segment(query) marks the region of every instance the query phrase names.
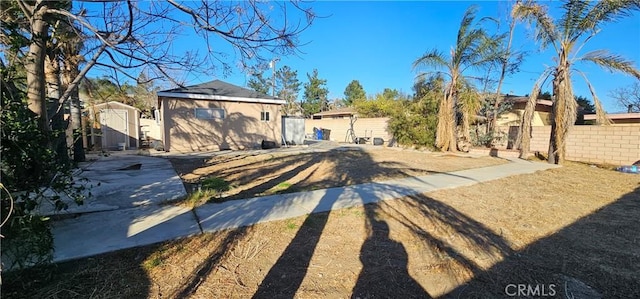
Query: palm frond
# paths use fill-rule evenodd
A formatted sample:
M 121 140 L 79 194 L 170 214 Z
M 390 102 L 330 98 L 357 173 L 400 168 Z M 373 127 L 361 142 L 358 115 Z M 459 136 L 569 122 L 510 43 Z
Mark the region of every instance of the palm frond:
M 546 68 L 535 82 L 522 115 L 520 125 L 514 147 L 520 150 L 520 158 L 527 158 L 530 148 L 531 132 L 531 125 L 537 102 L 537 98 L 540 91 L 540 87 L 544 85 L 546 81 L 552 74 L 552 68 Z
M 536 39 L 541 42 L 541 46 L 544 48 L 550 44 L 556 48 L 556 52 L 558 51 L 556 43 L 558 36 L 557 30 L 552 19 L 547 12 L 545 6 L 540 5 L 533 1 L 528 1 L 524 3 L 517 2 L 513 7 L 512 16 L 516 19 L 528 22 L 529 24 L 536 23 Z
M 436 71 L 428 71 L 426 72 L 422 72 L 417 75 L 414 80 L 417 81 L 421 80 L 425 80 L 428 78 L 435 76 L 441 77 L 444 81 L 444 76 L 446 76 L 451 77 L 451 76 L 448 72 Z
M 461 49 L 461 45 L 465 44 L 464 40 L 467 39 L 468 33 L 470 30 L 475 18 L 478 9 L 477 6 L 472 5 L 466 10 L 461 21 L 460 26 L 458 32 L 456 43 L 456 53 L 459 53 Z
M 481 106 L 480 96 L 476 89 L 468 82 L 464 81 L 460 83 L 461 89 L 458 95 L 458 103 L 463 111 L 470 115 L 474 115 L 480 110 Z
M 457 45 L 457 51 L 455 59 L 453 63 L 463 68 L 472 67 L 481 67 L 494 62 L 499 62 L 502 54 L 497 51 L 505 35 L 500 35 L 490 36 L 482 27 L 471 31 L 462 39 L 460 44 Z
M 596 110 L 596 123 L 602 125 L 611 125 L 612 121 L 608 118 L 606 117 L 606 113 L 601 104 L 601 102 L 597 96 L 595 90 L 592 85 L 589 81 L 584 73 L 580 71 L 577 71 L 583 78 L 587 84 L 587 85 L 592 96 L 594 101 L 594 105 Z
M 577 29 L 583 31 L 596 30 L 599 25 L 603 23 L 618 21 L 620 19 L 632 15 L 632 12 L 640 10 L 640 0 L 603 0 L 598 2 L 592 7 L 579 24 Z
M 617 71 L 620 72 L 631 75 L 635 77 L 640 80 L 640 70 L 634 67 L 634 62 L 626 59 L 619 55 L 610 53 L 605 50 L 598 50 L 587 53 L 575 61 L 588 61 L 596 64 L 613 72 Z
M 590 7 L 589 1 L 579 0 L 570 0 L 565 2 L 563 6 L 564 12 L 563 16 L 558 20 L 558 26 L 560 30 L 562 30 L 564 40 L 574 40 L 585 32 L 584 30 L 580 30 L 579 25 L 584 19 L 587 12 Z
M 446 67 L 448 63 L 443 53 L 437 49 L 433 49 L 426 53 L 415 61 L 414 60 L 413 67 L 414 69 L 422 66 L 431 67 L 441 68 L 442 67 Z

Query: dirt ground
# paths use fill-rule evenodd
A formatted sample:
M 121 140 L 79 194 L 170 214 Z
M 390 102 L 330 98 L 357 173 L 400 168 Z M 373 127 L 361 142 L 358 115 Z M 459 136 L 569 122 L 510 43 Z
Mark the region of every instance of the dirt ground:
M 511 177 L 466 187 L 439 191 L 375 204 L 267 223 L 112 253 L 38 269 L 14 273 L 3 279 L 3 295 L 20 298 L 370 298 L 492 298 L 509 297 L 518 289 L 527 290 L 529 297 L 588 298 L 640 298 L 640 220 L 640 176 L 620 173 L 576 163 L 569 163 L 562 168 Z M 434 167 L 439 159 L 450 159 L 443 168 L 481 161 L 468 158 L 444 157 L 423 158 L 423 164 L 410 162 L 390 160 L 377 175 L 445 171 Z M 335 181 L 358 182 L 352 176 L 340 176 L 344 163 L 338 163 L 340 157 L 352 155 L 363 162 L 376 161 L 376 153 L 347 153 L 322 159 L 341 170 L 316 181 L 323 184 Z M 315 169 L 317 156 L 303 158 L 273 158 L 289 161 L 291 168 L 273 179 L 295 170 Z M 212 162 L 207 172 L 197 168 L 183 174 L 224 176 L 235 183 L 232 167 L 216 168 Z M 264 188 L 250 187 L 237 194 L 257 194 L 270 185 L 263 181 Z M 303 188 L 314 185 L 303 180 L 290 182 L 295 175 L 283 179 Z M 397 151 L 395 156 L 408 159 L 413 155 Z M 303 177 L 312 177 L 321 170 L 314 170 Z M 268 164 L 275 171 L 283 167 Z M 254 161 L 248 165 L 260 164 L 264 162 Z
M 475 157 L 448 155 L 411 150 L 402 150 L 378 147 L 345 146 L 322 152 L 305 152 L 297 154 L 289 152 L 275 152 L 263 154 L 257 154 L 250 152 L 239 152 L 204 158 L 176 158 L 170 159 L 177 172 L 183 180 L 188 192 L 194 190 L 200 181 L 208 177 L 218 177 L 230 183 L 232 189 L 222 195 L 222 200 L 239 199 L 281 193 L 298 192 L 364 183 L 411 176 L 416 176 L 496 165 L 506 163 L 504 159 L 489 157 Z

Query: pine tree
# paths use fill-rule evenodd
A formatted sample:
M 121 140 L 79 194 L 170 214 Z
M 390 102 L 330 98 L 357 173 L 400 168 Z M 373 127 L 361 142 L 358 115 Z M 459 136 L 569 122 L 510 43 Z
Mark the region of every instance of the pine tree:
M 268 79 L 263 77 L 263 73 L 259 73 L 255 74 L 252 74 L 252 76 L 247 83 L 248 87 L 263 95 L 271 95 L 271 93 L 269 92 L 271 88 L 271 84 Z
M 277 96 L 281 99 L 286 101 L 282 111 L 284 115 L 291 115 L 296 113 L 300 111 L 296 102 L 300 88 L 300 83 L 297 77 L 297 71 L 293 71 L 290 67 L 284 66 L 276 72 L 276 90 Z
M 358 80 L 352 80 L 347 86 L 345 89 L 344 93 L 345 97 L 344 102 L 346 106 L 352 106 L 354 101 L 359 100 L 366 99 L 366 94 L 364 89 Z
M 325 87 L 327 80 L 319 78 L 317 69 L 314 69 L 312 74 L 307 74 L 308 82 L 304 84 L 304 101 L 302 105 L 305 115 L 308 116 L 319 112 L 328 110 L 328 101 L 327 97 L 328 93 L 328 89 Z

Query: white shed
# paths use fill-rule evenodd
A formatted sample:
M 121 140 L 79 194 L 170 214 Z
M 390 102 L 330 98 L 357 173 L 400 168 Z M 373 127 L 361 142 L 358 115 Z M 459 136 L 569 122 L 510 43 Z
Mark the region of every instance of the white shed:
M 94 111 L 93 115 L 96 117 L 100 124 L 101 136 L 101 145 L 103 150 L 111 150 L 134 149 L 139 148 L 140 144 L 140 110 L 132 106 L 118 102 L 112 101 L 107 103 L 97 104 L 92 107 Z

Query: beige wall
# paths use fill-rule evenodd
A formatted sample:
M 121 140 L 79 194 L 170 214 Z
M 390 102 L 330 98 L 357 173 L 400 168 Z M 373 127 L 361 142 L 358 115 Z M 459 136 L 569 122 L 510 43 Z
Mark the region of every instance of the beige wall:
M 242 149 L 259 147 L 263 139 L 280 143 L 281 125 L 280 105 L 238 102 L 166 98 L 161 98 L 162 104 L 161 109 L 163 129 L 163 140 L 166 151 L 185 152 L 230 149 Z M 196 119 L 195 114 L 195 108 L 221 108 L 225 110 L 225 119 Z M 270 111 L 270 121 L 260 121 L 262 111 Z
M 350 127 L 350 118 L 336 119 L 327 118 L 318 120 L 308 119 L 305 120 L 305 135 L 312 135 L 314 127 L 332 130 L 331 131 L 330 136 L 331 141 L 344 142 L 349 142 L 351 138 L 347 139 L 347 132 Z M 354 132 L 357 137 L 365 137 L 365 129 L 367 137 L 379 137 L 384 139 L 385 143 L 387 143 L 392 139 L 392 134 L 387 129 L 387 124 L 390 118 L 357 118 L 354 124 Z
M 160 122 L 155 120 L 156 119 L 149 119 L 141 118 L 140 120 L 141 132 L 146 134 L 146 136 L 152 138 L 150 139 L 158 140 L 162 140 L 162 135 Z
M 614 125 L 606 126 L 583 125 L 572 127 L 569 133 L 566 146 L 566 156 L 567 160 L 598 163 L 608 163 L 618 165 L 628 165 L 632 164 L 640 159 L 640 125 Z M 531 151 L 539 151 L 546 154 L 548 150 L 551 126 L 541 126 L 539 127 L 532 127 L 532 132 Z M 511 132 L 511 137 L 514 138 L 513 132 L 517 132 L 517 127 L 505 128 L 500 128 L 506 132 Z
M 497 121 L 499 126 L 518 126 L 520 123 L 521 117 L 524 111 L 525 110 L 516 109 L 518 110 L 513 110 L 509 112 L 504 113 L 500 115 Z M 532 120 L 532 126 L 541 126 L 550 125 L 549 112 L 535 111 Z

